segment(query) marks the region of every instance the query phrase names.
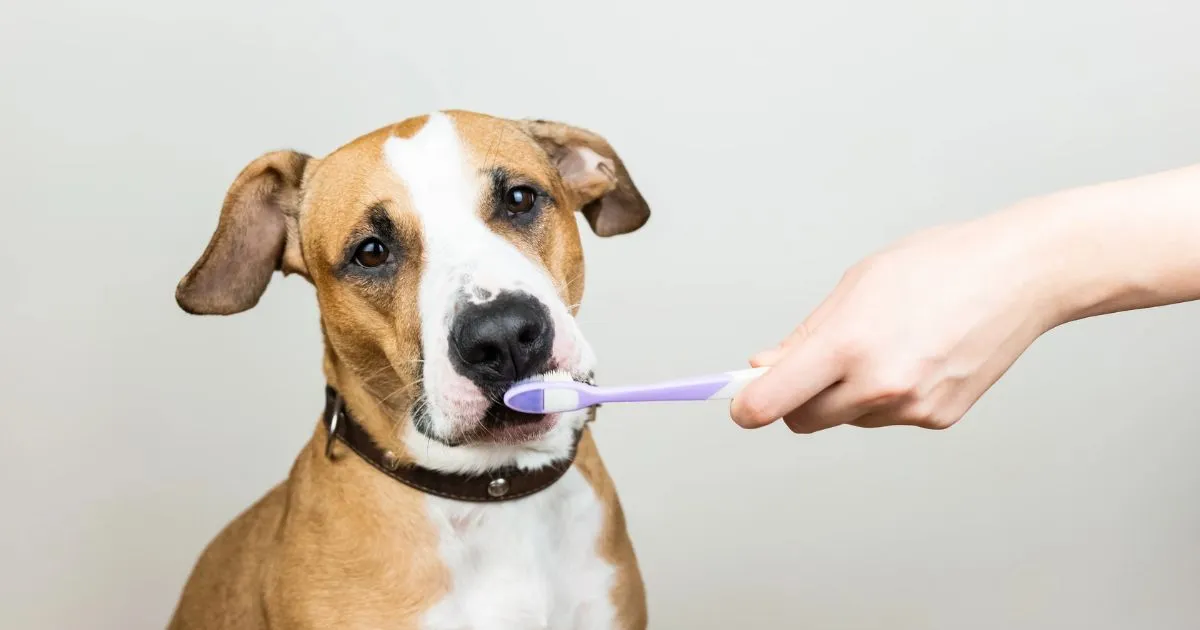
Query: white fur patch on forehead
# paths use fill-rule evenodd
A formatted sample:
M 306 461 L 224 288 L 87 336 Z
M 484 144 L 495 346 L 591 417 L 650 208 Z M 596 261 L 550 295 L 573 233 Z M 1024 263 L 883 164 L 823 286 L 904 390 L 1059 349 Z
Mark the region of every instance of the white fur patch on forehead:
M 474 217 L 477 194 L 476 178 L 472 176 L 470 165 L 452 120 L 445 113 L 435 112 L 429 116 L 424 126 L 411 138 L 391 137 L 384 144 L 385 158 L 394 172 L 400 177 L 407 189 L 414 209 L 420 217 L 427 234 L 427 247 L 441 245 L 438 238 L 428 239 L 430 232 L 437 233 L 453 229 L 455 224 Z

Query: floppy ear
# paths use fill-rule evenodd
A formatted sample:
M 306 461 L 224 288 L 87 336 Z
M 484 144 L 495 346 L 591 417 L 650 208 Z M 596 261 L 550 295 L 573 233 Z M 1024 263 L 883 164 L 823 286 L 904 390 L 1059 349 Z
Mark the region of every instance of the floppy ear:
M 587 130 L 554 122 L 533 120 L 521 122 L 525 131 L 542 146 L 558 169 L 565 185 L 576 195 L 581 211 L 596 234 L 607 237 L 631 232 L 643 226 L 649 218 L 650 210 L 617 154 L 602 137 Z
M 248 310 L 258 302 L 275 270 L 308 276 L 300 252 L 297 222 L 302 185 L 307 166 L 316 162 L 307 155 L 291 151 L 278 151 L 263 155 L 244 168 L 227 192 L 216 229 L 205 251 L 176 287 L 176 302 L 187 313 L 228 315 Z

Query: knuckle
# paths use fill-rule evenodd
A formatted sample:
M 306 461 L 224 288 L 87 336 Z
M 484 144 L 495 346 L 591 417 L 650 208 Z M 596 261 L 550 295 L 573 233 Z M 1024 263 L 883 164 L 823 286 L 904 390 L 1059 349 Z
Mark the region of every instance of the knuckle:
M 906 421 L 915 425 L 924 427 L 931 424 L 934 416 L 934 410 L 930 405 L 922 401 L 918 401 L 908 406 L 903 415 Z
M 957 419 L 950 414 L 942 413 L 935 413 L 927 417 L 926 422 L 923 428 L 934 430 L 944 430 L 948 429 L 956 423 Z
M 813 330 L 812 324 L 806 321 L 801 323 L 793 330 L 792 335 L 796 341 L 802 341 L 812 336 Z
M 943 430 L 953 425 L 956 419 L 940 407 L 927 400 L 919 400 L 909 405 L 903 415 L 906 422 L 922 428 L 934 430 Z
M 917 400 L 918 392 L 918 379 L 907 370 L 879 370 L 871 380 L 870 393 L 871 402 L 879 404 L 911 404 Z

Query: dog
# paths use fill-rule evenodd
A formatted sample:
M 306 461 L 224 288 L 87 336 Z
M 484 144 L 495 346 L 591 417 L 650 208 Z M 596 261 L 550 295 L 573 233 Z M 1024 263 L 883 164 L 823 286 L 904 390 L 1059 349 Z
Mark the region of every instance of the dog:
M 561 371 L 585 382 L 593 377 L 596 356 L 575 322 L 585 285 L 578 212 L 602 238 L 634 232 L 647 222 L 651 210 L 608 141 L 591 131 L 554 121 L 509 119 L 451 109 L 415 117 L 368 133 L 319 158 L 289 150 L 266 153 L 245 167 L 230 186 L 208 246 L 176 288 L 176 302 L 191 315 L 231 315 L 256 305 L 274 274 L 303 276 L 315 287 L 324 343 L 325 409 L 285 479 L 233 520 L 208 544 L 192 569 L 169 624 L 171 630 L 466 628 L 641 629 L 648 625 L 644 586 L 620 502 L 589 431 L 595 410 L 543 415 L 510 412 L 499 401 L 510 384 Z

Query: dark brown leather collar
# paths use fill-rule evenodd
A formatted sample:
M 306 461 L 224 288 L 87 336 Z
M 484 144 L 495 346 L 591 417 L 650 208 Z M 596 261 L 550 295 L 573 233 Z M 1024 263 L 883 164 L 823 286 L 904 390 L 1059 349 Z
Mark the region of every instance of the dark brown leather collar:
M 381 472 L 419 491 L 445 498 L 473 502 L 496 502 L 513 500 L 534 494 L 551 486 L 565 474 L 573 462 L 582 432 L 577 433 L 569 457 L 534 471 L 520 469 L 514 466 L 490 471 L 480 475 L 471 475 L 447 473 L 399 462 L 394 454 L 380 448 L 349 412 L 340 395 L 334 388 L 327 386 L 323 421 L 327 430 L 326 457 L 333 458 L 332 445 L 335 437 Z

